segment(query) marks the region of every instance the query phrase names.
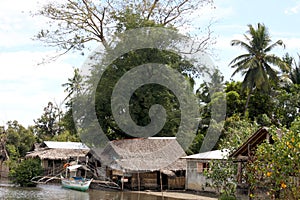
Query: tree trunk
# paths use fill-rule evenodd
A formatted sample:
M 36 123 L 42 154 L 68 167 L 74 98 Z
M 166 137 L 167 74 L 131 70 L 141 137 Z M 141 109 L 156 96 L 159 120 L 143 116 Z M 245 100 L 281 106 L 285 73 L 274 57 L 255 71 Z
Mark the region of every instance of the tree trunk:
M 253 83 L 248 94 L 245 106 L 244 112 L 244 116 L 245 116 L 248 108 L 250 97 L 252 93 L 253 89 L 253 85 L 254 85 Z

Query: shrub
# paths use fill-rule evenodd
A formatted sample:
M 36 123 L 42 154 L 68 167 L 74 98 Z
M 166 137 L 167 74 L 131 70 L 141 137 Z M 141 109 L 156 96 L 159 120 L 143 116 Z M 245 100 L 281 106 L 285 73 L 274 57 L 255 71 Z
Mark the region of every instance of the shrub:
M 24 160 L 17 166 L 11 169 L 10 168 L 9 176 L 14 184 L 17 184 L 21 186 L 22 187 L 35 187 L 36 185 L 35 183 L 31 182 L 31 180 L 33 177 L 41 175 L 42 171 L 40 160 L 34 159 L 28 159 Z
M 231 195 L 223 194 L 219 197 L 219 200 L 236 200 L 236 197 Z
M 300 188 L 297 182 L 299 181 L 298 177 L 300 177 L 300 162 L 299 164 L 300 156 L 300 131 L 299 133 L 300 118 L 293 122 L 290 130 L 283 128 L 279 131 L 276 127 L 272 127 L 268 130 L 271 134 L 274 141 L 273 144 L 266 142 L 259 146 L 256 152 L 256 158 L 253 162 L 248 164 L 249 173 L 247 174 L 249 181 L 251 184 L 251 189 L 255 191 L 257 187 L 265 188 L 267 190 L 267 194 L 272 197 L 286 199 L 300 199 Z

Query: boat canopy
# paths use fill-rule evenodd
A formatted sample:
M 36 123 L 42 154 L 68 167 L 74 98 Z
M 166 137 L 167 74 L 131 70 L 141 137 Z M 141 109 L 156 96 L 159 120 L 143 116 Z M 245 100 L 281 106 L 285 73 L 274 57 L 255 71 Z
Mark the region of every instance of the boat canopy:
M 84 170 L 89 171 L 89 170 L 86 166 L 82 165 L 75 164 L 77 165 L 72 165 L 67 167 L 67 169 L 69 169 L 71 171 L 75 171 L 79 168 L 83 168 Z

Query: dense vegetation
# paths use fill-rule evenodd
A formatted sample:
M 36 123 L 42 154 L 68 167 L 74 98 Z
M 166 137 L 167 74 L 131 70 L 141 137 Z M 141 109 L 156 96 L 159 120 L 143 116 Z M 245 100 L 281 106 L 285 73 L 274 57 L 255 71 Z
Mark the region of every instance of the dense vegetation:
M 164 63 L 184 75 L 193 90 L 198 101 L 200 121 L 196 136 L 186 153 L 198 153 L 210 125 L 218 127 L 219 123 L 211 124 L 212 110 L 212 104 L 219 101 L 225 92 L 226 98 L 226 120 L 222 120 L 221 135 L 214 149 L 226 148 L 230 150 L 236 149 L 254 132 L 261 126 L 271 127 L 272 135 L 280 128 L 285 134 L 283 138 L 277 138 L 274 134 L 275 146 L 265 143 L 259 147 L 257 154 L 258 160 L 249 166 L 255 173 L 249 174 L 249 179 L 253 187 L 259 182 L 268 187 L 271 196 L 279 190 L 284 190 L 284 194 L 297 198 L 299 194 L 289 181 L 288 176 L 292 174 L 299 176 L 299 164 L 293 160 L 299 160 L 300 145 L 299 141 L 300 79 L 299 62 L 287 53 L 281 57 L 273 54 L 272 50 L 277 46 L 281 47 L 285 44 L 280 40 L 273 42 L 267 28 L 264 24 L 258 23 L 257 26 L 249 25 L 249 30 L 245 35 L 245 41 L 239 40 L 233 40 L 231 46 L 241 46 L 245 51 L 232 60 L 229 66 L 235 69 L 233 75 L 240 73 L 244 79 L 240 81 L 233 80 L 225 81 L 220 71 L 216 70 L 210 76 L 210 81 L 204 81 L 198 88 L 194 88 L 198 73 L 195 69 L 192 62 L 186 62 L 182 57 L 171 52 L 154 49 L 143 49 L 130 52 L 115 60 L 106 70 L 97 88 L 95 108 L 99 123 L 110 140 L 133 137 L 128 135 L 117 126 L 113 117 L 110 105 L 111 96 L 114 86 L 120 78 L 133 67 L 149 62 Z M 171 30 L 177 31 L 178 24 L 183 23 L 186 11 L 193 9 L 201 4 L 212 3 L 208 1 L 202 1 L 195 4 L 189 1 L 182 1 L 177 4 L 170 0 L 165 4 L 159 4 L 155 1 L 128 1 L 130 6 L 126 6 L 120 1 L 118 6 L 114 5 L 95 5 L 92 1 L 84 0 L 71 0 L 64 4 L 48 4 L 37 13 L 44 16 L 57 23 L 58 30 L 41 30 L 36 39 L 42 40 L 47 44 L 56 46 L 63 50 L 63 54 L 71 50 L 78 50 L 84 52 L 85 44 L 91 41 L 98 42 L 108 51 L 112 49 L 107 39 L 114 35 L 132 29 L 142 27 L 165 27 Z M 6 147 L 9 158 L 7 162 L 11 169 L 11 176 L 16 182 L 24 186 L 23 181 L 29 179 L 23 170 L 29 165 L 36 166 L 32 168 L 32 174 L 38 174 L 39 170 L 35 161 L 24 161 L 18 164 L 28 151 L 32 149 L 34 143 L 46 140 L 69 141 L 80 141 L 79 136 L 77 132 L 73 118 L 73 100 L 88 87 L 97 74 L 86 77 L 80 74 L 78 69 L 74 69 L 74 75 L 62 85 L 67 93 L 65 100 L 65 111 L 61 110 L 58 105 L 48 102 L 40 118 L 34 120 L 34 125 L 26 128 L 15 121 L 8 122 L 1 140 Z M 170 90 L 159 85 L 151 84 L 138 89 L 132 96 L 130 103 L 130 114 L 137 125 L 145 126 L 151 121 L 148 114 L 151 105 L 156 104 L 163 105 L 167 111 L 167 122 L 163 129 L 155 136 L 174 136 L 180 123 L 180 106 L 176 97 Z M 216 174 L 207 175 L 216 180 L 228 180 L 234 171 L 231 165 L 226 166 L 226 171 L 218 170 L 219 164 L 214 164 Z M 209 31 L 207 36 L 198 50 L 206 51 L 212 38 Z M 232 189 L 232 184 L 223 186 L 221 182 L 216 182 L 217 187 L 225 187 L 225 195 L 232 195 L 226 188 Z M 110 33 L 107 28 L 108 24 L 117 25 Z M 17 179 L 19 173 L 24 173 L 21 181 Z M 91 69 L 92 73 L 99 66 L 95 65 Z M 78 14 L 72 16 L 73 11 Z M 100 28 L 95 25 L 96 20 Z
M 22 187 L 32 187 L 36 186 L 36 183 L 31 182 L 31 179 L 42 174 L 42 169 L 41 165 L 40 160 L 34 159 L 28 159 L 24 160 L 15 167 L 11 169 L 9 175 L 13 183 L 21 186 Z

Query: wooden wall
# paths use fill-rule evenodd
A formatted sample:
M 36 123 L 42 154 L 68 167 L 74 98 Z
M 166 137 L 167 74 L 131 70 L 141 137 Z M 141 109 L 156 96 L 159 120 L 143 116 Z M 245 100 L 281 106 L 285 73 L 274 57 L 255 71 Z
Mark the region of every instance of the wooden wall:
M 168 178 L 168 189 L 185 189 L 185 177 L 183 176 L 179 177 L 171 178 Z
M 147 172 L 145 173 L 136 173 L 132 174 L 131 181 L 131 188 L 136 190 L 141 189 L 139 190 L 150 189 L 156 189 L 159 187 L 158 182 L 157 172 Z

